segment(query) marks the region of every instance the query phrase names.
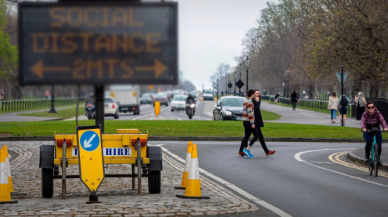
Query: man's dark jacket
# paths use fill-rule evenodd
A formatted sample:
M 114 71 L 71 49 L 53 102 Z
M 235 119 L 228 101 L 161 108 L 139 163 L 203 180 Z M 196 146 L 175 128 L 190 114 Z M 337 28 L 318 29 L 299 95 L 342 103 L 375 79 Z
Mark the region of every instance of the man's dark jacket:
M 260 109 L 261 104 L 261 100 L 257 101 L 254 100 L 256 99 L 252 99 L 252 102 L 254 106 L 255 125 L 257 127 L 264 127 L 263 121 Z

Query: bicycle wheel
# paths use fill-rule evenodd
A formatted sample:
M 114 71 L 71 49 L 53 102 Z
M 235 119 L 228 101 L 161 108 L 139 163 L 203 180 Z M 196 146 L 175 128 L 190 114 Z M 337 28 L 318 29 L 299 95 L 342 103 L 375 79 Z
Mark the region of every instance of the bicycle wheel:
M 378 159 L 379 161 L 378 155 L 378 151 L 375 151 L 374 162 L 375 177 L 379 176 L 378 175 Z M 378 148 L 376 144 L 375 146 L 375 150 L 378 150 Z
M 373 148 L 371 148 L 370 155 L 369 170 L 370 175 L 374 174 L 373 173 L 374 158 L 374 153 Z

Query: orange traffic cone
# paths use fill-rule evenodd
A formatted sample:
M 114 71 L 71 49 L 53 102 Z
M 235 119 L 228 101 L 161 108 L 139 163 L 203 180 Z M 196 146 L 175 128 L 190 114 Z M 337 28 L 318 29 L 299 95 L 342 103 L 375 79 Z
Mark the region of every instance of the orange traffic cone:
M 210 197 L 208 196 L 203 196 L 201 192 L 201 187 L 199 175 L 199 170 L 198 157 L 197 148 L 196 144 L 194 144 L 192 149 L 192 153 L 191 157 L 190 164 L 188 179 L 186 190 L 184 194 L 184 195 L 179 194 L 175 195 L 179 198 L 192 199 L 210 199 Z
M 4 145 L 3 148 L 5 151 L 6 168 L 7 172 L 8 179 L 9 189 L 12 195 L 12 192 L 14 192 L 13 183 L 12 179 L 11 174 L 9 159 L 8 149 L 6 145 Z
M 184 170 L 182 178 L 181 184 L 180 186 L 176 186 L 173 188 L 178 189 L 186 189 L 187 185 L 188 176 L 189 174 L 190 162 L 192 151 L 192 143 L 190 140 L 188 145 L 186 157 Z
M 6 161 L 5 156 L 6 156 L 4 147 L 1 149 L 0 150 L 0 204 L 11 203 L 16 203 L 19 201 L 12 201 L 11 198 L 8 181 L 8 175 L 6 165 Z

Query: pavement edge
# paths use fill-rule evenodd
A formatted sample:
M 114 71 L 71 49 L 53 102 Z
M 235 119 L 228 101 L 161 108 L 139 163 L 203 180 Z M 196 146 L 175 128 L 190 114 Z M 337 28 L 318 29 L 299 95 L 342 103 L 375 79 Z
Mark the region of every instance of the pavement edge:
M 362 158 L 358 156 L 354 153 L 354 151 L 360 149 L 358 148 L 356 149 L 354 149 L 348 152 L 348 159 L 349 159 L 354 162 L 354 163 L 359 164 L 365 165 L 365 160 Z M 388 171 L 388 165 L 383 163 L 383 166 L 379 166 L 380 169 L 383 170 Z

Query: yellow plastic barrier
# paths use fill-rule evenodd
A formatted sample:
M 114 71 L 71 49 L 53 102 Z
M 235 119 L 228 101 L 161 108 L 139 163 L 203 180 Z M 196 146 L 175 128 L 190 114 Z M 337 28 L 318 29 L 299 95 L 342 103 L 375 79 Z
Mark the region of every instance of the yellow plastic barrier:
M 156 101 L 155 102 L 155 113 L 157 117 L 158 117 L 158 116 L 160 113 L 160 102 Z

